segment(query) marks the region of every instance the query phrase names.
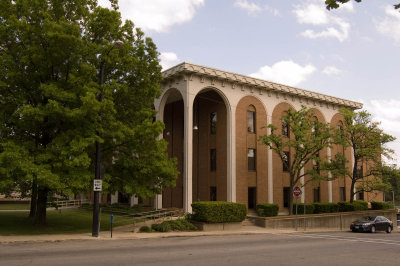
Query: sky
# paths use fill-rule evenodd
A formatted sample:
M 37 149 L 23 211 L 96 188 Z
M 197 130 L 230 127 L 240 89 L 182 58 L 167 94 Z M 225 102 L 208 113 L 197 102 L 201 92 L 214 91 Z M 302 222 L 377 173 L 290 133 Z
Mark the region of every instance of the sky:
M 395 150 L 394 160 L 387 162 L 400 164 L 400 12 L 392 7 L 400 0 L 365 0 L 359 4 L 352 0 L 335 10 L 327 11 L 324 5 L 324 0 L 294 0 L 290 1 L 270 0 L 119 0 L 120 11 L 123 19 L 130 19 L 150 37 L 157 45 L 163 70 L 183 62 L 188 62 L 246 75 L 363 103 L 365 110 L 372 114 L 373 120 L 381 122 L 381 128 L 387 133 L 397 137 L 396 141 L 388 146 Z M 108 0 L 99 0 L 100 5 L 109 7 Z

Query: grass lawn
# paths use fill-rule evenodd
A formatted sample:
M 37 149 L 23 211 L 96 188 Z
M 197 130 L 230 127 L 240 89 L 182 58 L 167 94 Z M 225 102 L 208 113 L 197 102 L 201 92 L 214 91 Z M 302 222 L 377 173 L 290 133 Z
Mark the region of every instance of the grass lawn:
M 0 204 L 0 210 L 28 210 L 30 209 L 30 205 L 29 203 L 27 204 Z
M 47 226 L 43 227 L 38 227 L 33 225 L 28 212 L 14 212 L 10 211 L 4 212 L 0 212 L 0 235 L 27 235 L 50 234 L 60 234 L 83 233 L 88 233 L 92 231 L 92 212 L 90 211 L 78 209 L 72 210 L 64 210 L 60 211 L 54 210 L 47 210 Z M 132 218 L 115 215 L 114 216 L 113 226 L 118 226 L 132 224 Z M 103 231 L 110 230 L 110 215 L 105 213 L 101 214 L 101 226 L 100 230 Z

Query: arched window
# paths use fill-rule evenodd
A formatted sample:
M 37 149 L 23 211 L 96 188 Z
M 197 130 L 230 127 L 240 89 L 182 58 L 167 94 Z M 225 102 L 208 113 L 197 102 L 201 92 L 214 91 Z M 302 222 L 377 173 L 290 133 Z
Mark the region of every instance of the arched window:
M 256 110 L 254 106 L 250 105 L 247 110 L 247 131 L 250 133 L 255 133 L 256 131 Z
M 282 136 L 287 137 L 289 138 L 290 134 L 289 131 L 290 133 L 289 129 L 289 125 L 286 121 L 282 119 Z

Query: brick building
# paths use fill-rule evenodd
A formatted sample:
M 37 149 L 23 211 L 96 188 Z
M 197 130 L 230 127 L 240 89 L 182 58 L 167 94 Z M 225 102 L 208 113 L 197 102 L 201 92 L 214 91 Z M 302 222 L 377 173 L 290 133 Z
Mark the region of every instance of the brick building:
M 346 107 L 354 110 L 362 107 L 361 103 L 355 102 L 258 79 L 189 63 L 182 63 L 163 72 L 162 96 L 154 102 L 158 113 L 157 118 L 165 123 L 164 137 L 168 142 L 168 154 L 178 159 L 178 166 L 181 173 L 174 188 L 165 189 L 162 195 L 157 195 L 154 205 L 158 207 L 179 207 L 190 213 L 192 201 L 217 200 L 245 203 L 252 210 L 257 203 L 278 203 L 281 212 L 287 211 L 289 179 L 289 175 L 283 168 L 282 163 L 276 154 L 258 141 L 259 137 L 268 133 L 264 126 L 272 122 L 279 130 L 283 129 L 280 118 L 287 108 L 299 109 L 303 105 L 313 109 L 317 120 L 339 126 L 342 122 L 339 107 Z M 349 199 L 350 180 L 342 178 L 334 181 L 323 181 L 318 184 L 306 185 L 301 198 L 301 202 L 336 202 Z M 333 147 L 322 152 L 321 156 L 330 156 L 342 151 L 351 162 L 351 150 L 345 150 L 341 147 Z M 366 200 L 382 200 L 382 193 L 359 193 L 358 198 Z

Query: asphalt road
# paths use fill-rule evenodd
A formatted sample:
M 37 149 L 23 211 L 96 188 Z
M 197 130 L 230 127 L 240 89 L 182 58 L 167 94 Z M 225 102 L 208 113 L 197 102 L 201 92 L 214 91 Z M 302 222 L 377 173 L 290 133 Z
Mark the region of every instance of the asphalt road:
M 220 236 L 176 237 L 152 239 L 112 240 L 79 240 L 56 242 L 31 242 L 0 244 L 0 265 L 126 265 L 259 265 L 400 265 L 400 233 L 387 234 L 382 232 L 376 233 L 328 232 L 330 233 L 301 233 L 279 234 L 236 235 Z

